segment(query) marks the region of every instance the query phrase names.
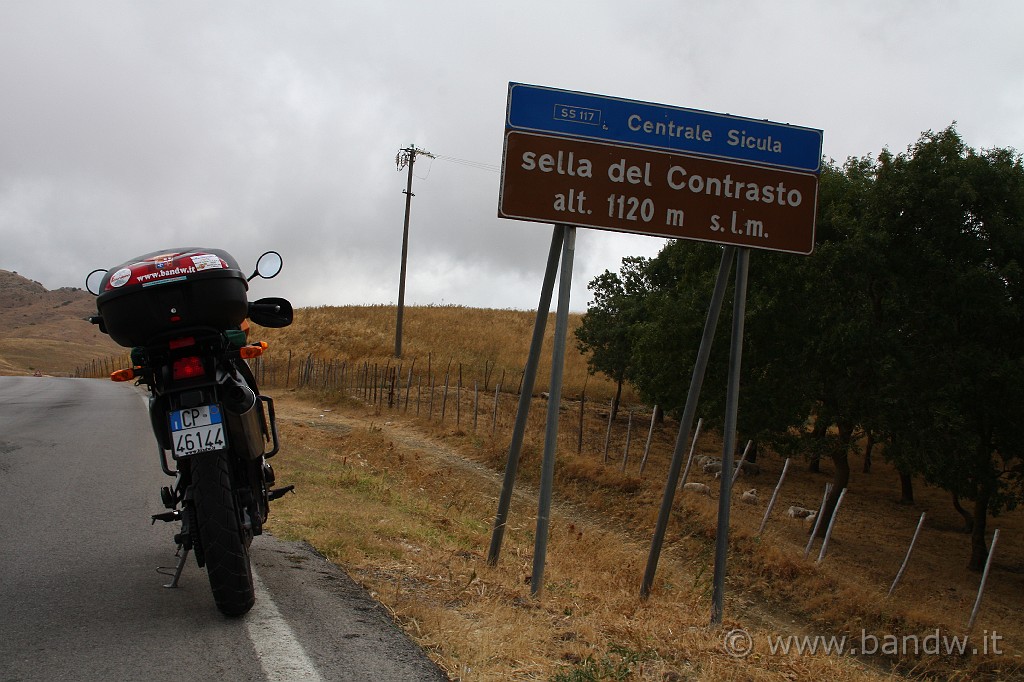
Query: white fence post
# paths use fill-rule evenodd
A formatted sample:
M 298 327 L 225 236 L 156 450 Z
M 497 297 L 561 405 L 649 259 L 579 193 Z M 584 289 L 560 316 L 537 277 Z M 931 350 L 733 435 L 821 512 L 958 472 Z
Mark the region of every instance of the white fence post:
M 904 560 L 888 592 L 887 597 L 892 595 L 900 580 L 909 562 L 913 548 L 917 540 L 925 519 L 926 514 L 923 512 L 921 515 L 909 546 Z
M 967 628 L 967 633 L 971 633 L 976 617 L 978 613 L 987 579 L 994 554 L 995 549 L 999 534 L 998 528 L 994 532 L 988 555 L 979 587 L 978 594 L 970 618 Z
M 822 562 L 825 556 L 832 531 L 834 527 L 838 513 L 845 495 L 848 489 L 844 487 L 841 491 L 835 507 L 833 510 L 819 554 L 816 563 Z
M 763 532 L 769 517 L 772 511 L 782 485 L 787 473 L 790 462 L 790 458 L 786 458 L 783 469 L 778 482 L 771 497 L 761 523 L 759 527 L 757 535 L 760 536 Z

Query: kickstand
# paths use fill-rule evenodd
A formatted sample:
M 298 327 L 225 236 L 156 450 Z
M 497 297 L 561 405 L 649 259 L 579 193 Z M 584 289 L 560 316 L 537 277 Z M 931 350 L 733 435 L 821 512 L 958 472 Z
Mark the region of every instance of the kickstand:
M 184 568 L 190 549 L 179 546 L 178 552 L 175 555 L 179 557 L 177 564 L 172 573 L 168 572 L 172 569 L 165 567 L 158 567 L 156 572 L 166 575 L 172 576 L 172 581 L 162 586 L 165 588 L 177 588 L 181 574 Z

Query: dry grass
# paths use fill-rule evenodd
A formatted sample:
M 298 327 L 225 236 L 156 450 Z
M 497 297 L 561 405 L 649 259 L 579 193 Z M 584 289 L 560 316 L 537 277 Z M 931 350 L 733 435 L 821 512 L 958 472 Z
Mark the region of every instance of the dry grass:
M 764 537 L 754 535 L 783 462 L 770 453 L 760 459 L 761 476 L 738 482 L 737 490 L 757 487 L 761 501 L 752 506 L 733 503 L 724 628 L 708 628 L 718 483 L 699 471 L 690 478 L 712 486 L 712 496 L 677 495 L 653 594 L 644 602 L 638 593 L 677 425 L 670 422 L 654 430 L 650 456 L 642 477 L 637 472 L 650 416 L 627 389 L 626 408 L 637 410 L 627 473 L 620 471 L 625 444 L 626 412 L 614 424 L 607 462 L 603 460 L 608 401 L 615 385 L 601 377 L 587 377 L 585 361 L 570 340 L 563 395 L 554 506 L 543 592 L 530 597 L 536 494 L 546 403 L 537 399 L 532 410 L 503 555 L 495 568 L 485 561 L 516 400 L 502 393 L 496 425 L 490 415 L 493 392 L 482 401 L 474 428 L 473 381 L 483 386 L 486 374 L 490 392 L 504 371 L 506 391 L 515 392 L 525 362 L 535 314 L 520 312 L 455 308 L 407 308 L 404 331 L 403 377 L 413 361 L 421 398 L 389 408 L 385 399 L 373 405 L 336 391 L 294 390 L 295 368 L 308 354 L 350 365 L 394 365 L 394 307 L 317 308 L 297 311 L 296 325 L 283 330 L 253 330 L 272 345 L 268 360 L 283 365 L 293 355 L 291 386 L 269 387 L 277 398 L 284 450 L 274 461 L 281 482 L 295 483 L 300 493 L 276 504 L 270 527 L 281 536 L 307 539 L 373 591 L 409 632 L 457 680 L 557 680 L 1023 679 L 1024 628 L 1020 627 L 1021 594 L 1024 594 L 1024 520 L 1019 511 L 989 521 L 1001 535 L 973 643 L 995 631 L 1001 636 L 1002 655 L 930 656 L 772 654 L 768 638 L 788 635 L 963 635 L 980 577 L 964 570 L 970 547 L 946 493 L 918 484 L 913 507 L 898 505 L 898 476 L 882 463 L 869 475 L 858 474 L 859 460 L 824 564 L 802 559 L 807 531 L 782 513 L 791 504 L 814 508 L 819 503 L 829 466 L 811 475 L 802 462 L 794 462 Z M 60 299 L 1 310 L 0 373 L 22 373 L 40 367 L 49 374 L 72 372 L 75 366 L 121 352 Z M 924 530 L 904 580 L 893 599 L 885 598 L 921 512 L 928 512 Z M 753 635 L 754 652 L 744 659 L 727 655 L 722 636 L 733 627 Z M 444 421 L 439 387 L 428 410 L 428 364 L 439 386 L 446 372 L 452 373 Z M 553 321 L 550 321 L 536 392 L 547 390 Z M 720 455 L 718 434 L 705 433 L 698 442 L 698 453 Z M 577 455 L 580 395 L 587 386 L 580 453 Z M 464 387 L 456 404 L 454 384 L 460 362 Z
M 406 368 L 415 362 L 415 372 L 426 380 L 428 363 L 438 385 L 443 383 L 445 373 L 450 371 L 453 386 L 460 363 L 463 368 L 464 386 L 471 386 L 474 379 L 483 384 L 486 371 L 491 388 L 505 376 L 504 388 L 516 390 L 528 355 L 536 314 L 528 311 L 480 309 L 445 306 L 441 307 L 406 307 L 403 325 L 403 359 Z M 284 329 L 257 329 L 253 337 L 268 341 L 271 347 L 267 357 L 269 362 L 286 363 L 290 351 L 293 358 L 293 372 L 300 361 L 310 354 L 319 359 L 347 361 L 350 365 L 364 362 L 394 365 L 396 309 L 392 306 L 311 307 L 297 310 L 294 325 Z M 564 395 L 577 397 L 585 386 L 588 398 L 607 402 L 614 395 L 615 385 L 601 375 L 589 377 L 585 358 L 577 352 L 573 332 L 580 322 L 580 314 L 570 314 L 569 343 L 564 373 Z M 535 391 L 548 391 L 554 331 L 554 313 L 548 319 Z M 623 395 L 627 403 L 636 399 L 628 387 Z
M 451 395 L 443 423 L 438 405 L 428 419 L 425 396 L 407 407 L 368 404 L 336 393 L 279 389 L 284 451 L 275 462 L 281 480 L 296 483 L 300 494 L 277 506 L 271 528 L 287 537 L 306 538 L 372 590 L 406 628 L 454 678 L 470 680 L 537 679 L 831 679 L 844 680 L 932 677 L 938 679 L 1020 679 L 1024 638 L 1019 612 L 1024 576 L 1020 513 L 1007 514 L 989 523 L 1003 529 L 974 639 L 998 631 L 1003 655 L 850 657 L 770 653 L 769 637 L 793 635 L 849 635 L 857 645 L 861 635 L 963 635 L 980 576 L 964 571 L 969 547 L 945 493 L 919 485 L 914 508 L 898 505 L 898 480 L 891 468 L 879 463 L 871 475 L 854 474 L 825 563 L 802 559 L 807 530 L 782 514 L 789 505 L 816 506 L 829 471 L 816 475 L 795 461 L 764 537 L 754 535 L 783 463 L 771 453 L 760 459 L 762 475 L 738 483 L 736 489 L 759 488 L 758 505 L 733 504 L 725 628 L 708 628 L 718 483 L 701 472 L 691 478 L 712 485 L 713 497 L 678 495 L 652 597 L 645 602 L 637 596 L 677 426 L 655 428 L 649 460 L 642 479 L 637 472 L 650 413 L 635 421 L 628 473 L 619 471 L 625 442 L 625 414 L 614 426 L 608 464 L 602 460 L 607 412 L 585 410 L 583 448 L 576 456 L 579 403 L 566 402 L 562 412 L 556 480 L 556 502 L 543 592 L 535 600 L 530 595 L 537 480 L 542 443 L 544 402 L 535 401 L 501 560 L 493 569 L 485 563 L 515 401 L 504 398 L 493 438 L 488 405 L 473 428 L 473 395 L 463 392 L 458 425 Z M 529 313 L 422 308 L 406 328 L 406 350 L 420 357 L 447 338 L 443 354 L 481 369 L 490 351 L 515 347 L 525 356 L 533 319 Z M 394 332 L 377 335 L 357 329 L 360 319 L 377 324 L 393 309 L 306 310 L 291 338 L 278 336 L 276 351 L 314 336 L 329 339 L 337 357 L 353 360 L 387 357 Z M 892 600 L 885 597 L 922 510 L 929 516 L 903 583 Z M 723 634 L 738 626 L 752 633 L 756 649 L 748 658 L 731 658 L 723 648 Z M 698 453 L 720 454 L 718 435 L 708 432 L 698 442 Z M 448 330 L 427 344 L 419 336 L 418 327 Z M 515 353 L 502 350 L 497 362 L 515 365 Z M 578 395 L 583 385 L 567 381 L 565 395 Z M 586 395 L 598 393 L 601 382 L 591 377 Z M 347 354 L 344 338 L 364 339 Z M 463 325 L 456 320 L 463 311 L 476 322 Z M 315 352 L 310 346 L 296 345 L 295 355 Z M 489 314 L 519 324 L 486 322 Z M 476 338 L 497 331 L 502 341 Z
M 277 507 L 271 528 L 276 534 L 308 540 L 369 588 L 452 677 L 468 680 L 550 679 L 560 673 L 567 679 L 687 679 L 726 680 L 815 679 L 842 671 L 838 679 L 887 679 L 885 675 L 852 660 L 792 656 L 732 658 L 722 648 L 723 630 L 708 628 L 707 576 L 694 575 L 690 562 L 668 558 L 659 573 L 658 595 L 644 603 L 636 592 L 646 550 L 641 539 L 583 509 L 561 502 L 553 517 L 544 588 L 539 599 L 530 596 L 533 543 L 533 495 L 520 493 L 514 501 L 500 561 L 493 569 L 484 561 L 500 481 L 497 474 L 422 436 L 416 427 L 382 420 L 362 407 L 337 403 L 326 412 L 321 405 L 294 399 L 280 401 L 289 452 L 276 462 L 279 478 L 296 483 L 300 494 Z M 730 598 L 729 610 L 736 613 L 745 608 L 741 598 Z M 731 614 L 726 624 L 736 626 L 754 627 Z

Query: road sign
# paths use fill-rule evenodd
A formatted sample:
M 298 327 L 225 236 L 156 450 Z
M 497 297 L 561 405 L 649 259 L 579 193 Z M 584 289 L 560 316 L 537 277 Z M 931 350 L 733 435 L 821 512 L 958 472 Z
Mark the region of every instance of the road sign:
M 816 175 L 712 159 L 699 156 L 512 130 L 506 133 L 498 213 L 499 217 L 599 228 L 674 238 L 685 238 L 755 248 L 807 254 L 813 250 L 817 191 Z
M 822 130 L 716 113 L 510 82 L 505 129 L 536 132 L 667 150 L 815 173 L 820 170 Z

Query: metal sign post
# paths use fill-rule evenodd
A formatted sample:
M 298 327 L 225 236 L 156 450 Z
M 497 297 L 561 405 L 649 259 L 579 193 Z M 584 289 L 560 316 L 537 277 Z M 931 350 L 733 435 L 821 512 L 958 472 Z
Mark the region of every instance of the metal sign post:
M 558 421 L 564 370 L 565 349 L 568 333 L 568 315 L 575 244 L 575 228 L 555 225 L 540 299 L 514 428 L 487 561 L 492 566 L 496 564 L 499 557 L 523 441 L 525 430 L 553 288 L 555 272 L 560 259 L 559 288 L 554 337 L 550 385 L 538 509 L 531 591 L 535 597 L 542 589 L 549 529 L 558 429 Z
M 560 253 L 564 241 L 565 227 L 557 224 L 554 229 L 538 308 L 518 405 L 511 443 L 509 449 L 498 509 L 493 529 L 487 562 L 492 566 L 497 564 L 503 539 L 523 442 L 529 409 L 539 361 Z
M 702 337 L 693 370 L 690 384 L 665 487 L 641 589 L 641 596 L 646 599 L 651 591 L 669 518 L 686 446 L 688 441 L 716 330 L 729 275 L 735 255 L 736 247 L 726 247 L 723 253 Z
M 575 243 L 575 228 L 567 226 L 562 248 L 561 269 L 559 277 L 559 291 L 553 347 L 550 391 L 549 395 L 538 509 L 531 588 L 532 596 L 538 595 L 542 588 L 546 557 L 558 430 L 558 424 L 568 323 L 568 312 Z
M 724 601 L 724 587 L 728 546 L 729 516 L 731 505 L 732 472 L 736 439 L 740 372 L 741 366 L 749 257 L 749 249 L 739 249 L 737 260 L 732 327 L 725 420 L 723 437 L 724 441 L 721 476 L 712 601 L 711 623 L 715 625 L 722 623 Z

